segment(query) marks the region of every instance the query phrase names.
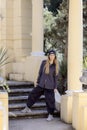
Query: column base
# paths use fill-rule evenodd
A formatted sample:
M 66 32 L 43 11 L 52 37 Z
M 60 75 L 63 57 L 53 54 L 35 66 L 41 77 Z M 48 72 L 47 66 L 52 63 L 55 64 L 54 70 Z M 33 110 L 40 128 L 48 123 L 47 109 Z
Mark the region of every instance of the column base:
M 61 120 L 67 123 L 72 123 L 72 95 L 63 95 L 61 99 Z
M 0 108 L 0 130 L 2 130 L 4 129 L 3 126 L 4 128 L 3 123 L 4 125 L 3 118 L 3 112 Z
M 83 90 L 67 90 L 66 93 L 66 95 L 63 95 L 61 101 L 61 120 L 62 120 L 67 123 L 72 123 L 72 111 L 74 110 L 72 110 L 73 96 L 74 91 L 75 92 L 80 93 L 78 92 L 83 92 Z
M 83 116 L 84 116 L 83 113 L 83 109 L 81 109 L 85 106 L 87 106 L 87 93 L 85 92 L 78 93 L 76 92 L 74 93 L 73 94 L 73 100 L 72 111 L 73 109 L 72 114 L 72 124 L 73 128 L 75 128 L 77 130 L 83 130 L 82 127 L 82 118 L 84 121 Z
M 81 125 L 81 130 L 87 130 L 87 106 L 83 106 L 82 108 L 82 112 Z

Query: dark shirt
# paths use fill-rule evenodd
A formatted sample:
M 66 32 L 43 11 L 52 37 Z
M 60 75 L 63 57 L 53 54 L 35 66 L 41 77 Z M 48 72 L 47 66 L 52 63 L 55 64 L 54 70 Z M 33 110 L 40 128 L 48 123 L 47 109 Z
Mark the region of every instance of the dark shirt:
M 55 64 L 51 64 L 49 67 L 49 74 L 45 74 L 45 70 L 44 67 L 46 63 L 46 60 L 45 60 L 43 61 L 42 62 L 40 68 L 38 77 L 37 82 L 40 87 L 48 89 L 53 89 L 57 88 L 57 85 L 58 75 L 55 74 Z

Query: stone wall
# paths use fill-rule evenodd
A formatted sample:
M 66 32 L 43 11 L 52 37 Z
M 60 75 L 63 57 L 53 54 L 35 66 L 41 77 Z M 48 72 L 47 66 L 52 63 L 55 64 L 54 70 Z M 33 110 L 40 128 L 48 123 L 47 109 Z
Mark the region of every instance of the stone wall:
M 31 47 L 32 39 L 31 35 L 32 31 L 32 1 L 30 0 L 0 0 L 0 46 L 4 46 L 8 48 L 9 49 L 9 53 L 11 56 L 16 57 L 15 59 L 21 56 L 25 56 L 29 55 L 29 52 L 31 52 Z
M 31 39 L 32 25 L 32 4 L 31 2 L 33 1 L 29 0 L 14 0 L 14 49 L 16 60 L 19 59 L 20 59 L 21 56 L 24 57 L 29 55 L 29 52 L 31 52 L 31 43 L 32 37 Z
M 30 55 L 32 44 L 32 34 L 31 36 L 32 30 L 32 0 L 0 0 L 0 47 L 3 46 L 7 48 L 8 50 L 8 54 L 12 62 L 22 61 L 21 60 L 22 58 L 26 58 L 25 57 Z M 11 63 L 4 67 L 3 70 L 3 75 L 9 75 L 7 74 L 13 71 L 13 64 Z

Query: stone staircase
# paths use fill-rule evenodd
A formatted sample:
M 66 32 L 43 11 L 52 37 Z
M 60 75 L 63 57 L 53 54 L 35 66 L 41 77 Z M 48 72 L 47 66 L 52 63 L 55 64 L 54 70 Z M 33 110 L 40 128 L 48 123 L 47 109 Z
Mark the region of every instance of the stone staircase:
M 32 106 L 32 113 L 22 113 L 21 110 L 25 107 L 27 100 L 29 92 L 30 93 L 34 86 L 32 82 L 25 82 L 13 81 L 9 81 L 7 82 L 11 90 L 11 92 L 9 94 L 9 118 L 11 119 L 26 118 L 37 118 L 46 117 L 47 115 L 47 111 L 46 109 L 45 98 L 43 94 L 38 101 Z M 54 116 L 59 116 L 59 113 L 55 111 Z

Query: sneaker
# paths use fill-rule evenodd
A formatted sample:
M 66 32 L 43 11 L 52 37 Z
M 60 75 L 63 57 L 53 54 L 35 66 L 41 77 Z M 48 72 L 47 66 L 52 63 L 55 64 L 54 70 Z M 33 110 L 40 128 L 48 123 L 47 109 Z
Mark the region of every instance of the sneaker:
M 54 119 L 53 116 L 54 115 L 49 114 L 47 120 L 48 121 L 50 121 Z
M 21 112 L 24 113 L 31 113 L 32 112 L 30 108 L 26 106 Z

